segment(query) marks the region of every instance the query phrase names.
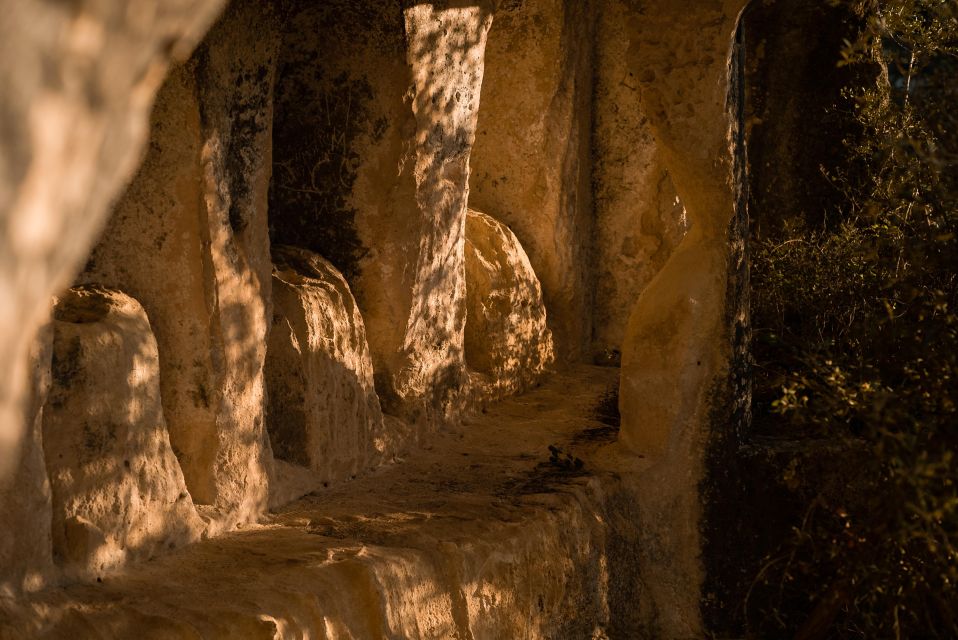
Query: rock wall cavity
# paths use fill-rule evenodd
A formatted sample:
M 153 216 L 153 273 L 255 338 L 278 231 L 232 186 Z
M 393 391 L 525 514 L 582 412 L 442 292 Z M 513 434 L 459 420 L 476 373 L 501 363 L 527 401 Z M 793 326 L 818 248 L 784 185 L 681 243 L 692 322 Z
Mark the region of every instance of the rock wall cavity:
M 163 405 L 172 441 L 194 501 L 210 507 L 210 516 L 221 526 L 253 521 L 266 509 L 270 460 L 265 432 L 264 366 L 269 315 L 271 266 L 266 220 L 266 196 L 271 168 L 270 155 L 271 92 L 275 45 L 269 11 L 253 1 L 233 3 L 191 60 L 173 70 L 160 92 L 152 119 L 150 146 L 139 171 L 119 203 L 78 282 L 114 287 L 141 301 L 153 324 L 159 347 Z
M 477 137 L 473 153 L 470 202 L 475 209 L 490 213 L 510 227 L 522 244 L 541 283 L 560 359 L 577 361 L 589 352 L 593 298 L 592 249 L 593 219 L 591 180 L 591 156 L 594 8 L 593 0 L 515 0 L 500 3 L 489 39 Z
M 371 5 L 341 1 L 319 4 L 297 3 L 288 17 L 278 81 L 275 178 L 271 194 L 271 223 L 274 241 L 309 248 L 329 259 L 347 277 L 364 316 L 376 371 L 377 388 L 386 411 L 414 422 L 453 415 L 461 408 L 466 380 L 463 354 L 464 300 L 464 260 L 463 247 L 469 165 L 483 76 L 484 50 L 491 17 L 486 5 L 420 5 L 404 8 L 398 1 Z

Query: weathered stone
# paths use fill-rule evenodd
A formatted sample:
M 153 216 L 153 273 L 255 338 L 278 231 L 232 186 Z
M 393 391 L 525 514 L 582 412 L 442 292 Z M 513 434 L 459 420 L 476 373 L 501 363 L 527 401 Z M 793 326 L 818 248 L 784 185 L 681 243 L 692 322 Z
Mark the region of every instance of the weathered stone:
M 697 637 L 703 635 L 699 596 L 705 575 L 701 562 L 700 484 L 713 427 L 722 429 L 721 399 L 728 391 L 730 344 L 726 303 L 730 246 L 728 232 L 738 201 L 734 172 L 737 127 L 735 97 L 730 95 L 730 63 L 738 17 L 746 0 L 680 1 L 653 5 L 630 0 L 628 65 L 639 85 L 650 128 L 660 145 L 659 151 L 686 211 L 690 230 L 635 304 L 624 338 L 620 398 L 622 420 L 620 441 L 627 449 L 653 457 L 655 463 L 636 487 L 640 516 L 645 523 L 640 554 L 644 582 L 650 587 L 660 623 L 672 637 Z
M 362 470 L 374 466 L 393 450 L 395 443 L 385 431 L 378 398 L 374 388 L 372 366 L 362 317 L 344 278 L 327 260 L 306 250 L 274 246 L 273 302 L 274 308 L 266 365 L 266 375 L 269 400 L 267 424 L 274 454 L 278 459 L 312 468 L 324 482 L 347 479 Z
M 472 203 L 500 215 L 527 247 L 563 357 L 573 359 L 622 344 L 621 447 L 601 447 L 615 432 L 607 425 L 565 435 L 574 446 L 595 439 L 600 475 L 545 460 L 554 425 L 542 425 L 533 449 L 513 448 L 496 469 L 480 462 L 558 401 L 555 395 L 512 405 L 520 421 L 482 423 L 484 446 L 458 452 L 454 429 L 428 441 L 449 448 L 426 452 L 399 487 L 360 501 L 345 526 L 379 514 L 383 529 L 361 530 L 353 547 L 340 545 L 336 523 L 325 515 L 233 536 L 194 548 L 185 564 L 168 559 L 178 581 L 200 583 L 188 592 L 164 588 L 165 604 L 150 601 L 150 585 L 122 605 L 66 613 L 51 633 L 103 627 L 120 635 L 134 627 L 208 636 L 280 635 L 301 628 L 351 636 L 488 635 L 600 637 L 611 599 L 642 595 L 621 636 L 700 637 L 702 462 L 722 420 L 729 362 L 729 224 L 737 202 L 728 56 L 742 0 L 607 1 L 598 33 L 593 19 L 600 0 L 510 0 L 500 4 L 489 52 Z M 474 295 L 530 300 L 531 271 L 517 270 L 518 242 L 498 226 L 489 236 L 496 251 L 473 244 L 466 258 L 468 184 L 492 2 L 280 2 L 283 37 L 275 145 L 270 138 L 276 33 L 268 3 L 237 0 L 194 58 L 173 71 L 156 106 L 150 150 L 81 280 L 108 284 L 141 300 L 157 335 L 161 400 L 185 481 L 213 533 L 258 518 L 266 507 L 312 489 L 314 472 L 283 463 L 284 486 L 271 493 L 263 372 L 272 311 L 266 204 L 272 164 L 270 228 L 274 240 L 320 252 L 343 273 L 358 301 L 386 414 L 381 433 L 403 443 L 417 438 L 395 415 L 420 424 L 454 417 L 465 404 L 468 357 L 513 391 L 535 375 L 544 343 L 510 343 L 525 321 L 541 328 L 540 304 L 500 309 L 469 339 L 467 269 L 483 284 Z M 336 307 L 349 348 L 335 358 L 361 362 L 354 386 L 333 386 L 334 404 L 320 409 L 315 380 L 336 369 L 312 349 L 316 319 L 284 270 L 289 310 L 273 336 L 280 362 L 292 362 L 280 389 L 298 397 L 273 399 L 305 452 L 279 439 L 281 454 L 341 477 L 362 465 L 364 424 L 358 416 L 373 398 L 355 317 Z M 30 127 L 25 109 L 6 118 L 7 96 L 0 98 L 0 125 L 31 131 L 52 161 L 2 161 L 25 169 L 8 185 L 39 190 L 15 211 L 65 211 L 61 196 L 94 223 L 116 184 L 111 145 L 84 137 L 87 126 L 113 122 L 83 116 Z M 23 249 L 0 259 L 0 284 L 17 281 L 0 329 L 31 324 L 56 275 L 51 236 L 11 224 L 0 242 Z M 76 568 L 96 569 L 123 560 L 112 546 L 122 524 L 111 514 L 64 511 L 57 506 L 57 551 Z M 20 512 L 12 521 L 42 527 L 45 507 L 37 440 L 22 450 L 30 495 L 0 494 Z M 45 543 L 17 540 L 0 551 L 33 558 L 11 570 L 10 590 L 41 584 Z M 595 511 L 573 496 L 614 478 L 629 507 L 617 515 Z M 0 403 L 23 414 L 25 338 L 11 338 L 14 373 Z M 434 521 L 388 553 L 379 544 L 414 519 L 435 519 L 465 552 L 435 540 Z M 308 441 L 310 419 L 349 409 L 332 431 L 342 436 L 325 464 L 322 441 Z M 210 597 L 203 561 L 217 555 L 228 564 L 227 597 Z M 615 516 L 617 555 L 604 555 L 597 529 Z M 117 411 L 71 395 L 77 420 Z M 482 520 L 517 494 L 538 496 L 492 523 Z M 88 233 L 85 217 L 64 244 L 76 254 Z M 110 66 L 114 48 L 100 55 L 62 57 Z M 477 530 L 465 531 L 458 519 L 465 508 L 475 510 Z M 602 156 L 596 165 L 597 216 L 592 211 L 592 151 Z M 446 471 L 424 490 L 416 489 L 440 461 Z M 86 96 L 74 91 L 61 106 L 87 109 Z M 468 493 L 468 483 L 486 482 L 485 502 Z M 621 308 L 638 294 L 637 303 L 625 330 Z M 57 591 L 49 615 L 72 608 Z M 129 400 L 135 389 L 121 382 L 109 392 Z M 549 414 L 564 429 L 581 416 Z M 325 274 L 333 289 L 345 300 L 343 280 Z M 575 617 L 587 605 L 592 629 Z M 23 105 L 45 104 L 28 89 Z M 593 47 L 598 37 L 600 67 L 594 75 Z M 328 366 L 320 375 L 307 369 L 310 361 Z M 487 257 L 509 245 L 508 260 Z M 38 516 L 21 517 L 27 505 L 40 508 Z M 548 567 L 545 581 L 529 568 Z M 597 276 L 604 281 L 593 310 Z M 682 211 L 691 230 L 681 237 Z M 289 589 L 292 571 L 304 582 Z
M 404 9 L 399 1 L 372 5 L 340 1 L 299 5 L 286 24 L 278 88 L 276 164 L 271 211 L 274 241 L 308 247 L 325 256 L 345 274 L 363 312 L 377 376 L 377 386 L 386 411 L 415 420 L 451 417 L 461 405 L 464 385 L 463 330 L 465 321 L 463 248 L 470 152 L 474 137 L 490 13 L 482 6 L 417 5 Z
M 541 283 L 559 356 L 563 359 L 577 359 L 588 353 L 592 329 L 592 255 L 593 217 L 591 201 L 591 116 L 593 63 L 594 5 L 593 1 L 528 0 L 501 3 L 490 35 L 482 93 L 479 127 L 473 152 L 470 203 L 475 209 L 492 212 L 513 230 L 521 242 Z
M 633 44 L 628 53 L 631 67 L 640 79 L 652 129 L 661 145 L 661 152 L 686 210 L 691 230 L 637 302 L 629 324 L 623 356 L 623 440 L 636 450 L 661 454 L 675 440 L 707 424 L 705 398 L 725 366 L 728 349 L 724 320 L 727 277 L 728 227 L 734 213 L 736 198 L 733 183 L 732 116 L 726 111 L 730 54 L 740 2 L 713 2 L 706 5 L 663 7 L 633 15 L 630 26 Z
M 10 368 L 0 380 L 0 482 L 7 482 L 24 432 L 23 399 L 28 392 L 29 349 L 39 328 L 48 318 L 51 296 L 70 283 L 89 251 L 106 218 L 110 204 L 135 169 L 147 134 L 147 115 L 171 57 L 185 58 L 223 5 L 219 0 L 136 0 L 126 3 L 107 3 L 91 0 L 63 3 L 25 0 L 4 4 L 0 30 L 0 178 L 0 358 Z
M 614 371 L 580 366 L 568 375 L 558 375 L 528 395 L 491 407 L 465 434 L 443 433 L 432 435 L 433 449 L 367 478 L 309 497 L 275 514 L 270 525 L 206 541 L 90 587 L 78 586 L 36 595 L 24 603 L 31 613 L 11 624 L 0 612 L 0 636 L 44 638 L 126 637 L 133 628 L 138 636 L 152 638 L 293 638 L 434 640 L 452 638 L 546 640 L 669 637 L 637 624 L 632 613 L 643 605 L 643 593 L 626 587 L 633 579 L 628 545 L 639 526 L 621 478 L 636 471 L 602 455 L 602 441 L 580 441 L 575 450 L 590 461 L 581 473 L 563 472 L 542 462 L 550 442 L 565 441 L 603 425 L 594 419 L 595 402 L 615 381 Z
M 40 450 L 39 410 L 42 405 L 33 374 L 37 361 L 30 352 L 41 326 L 48 321 L 52 295 L 68 285 L 84 261 L 107 217 L 109 205 L 133 173 L 146 140 L 148 113 L 171 58 L 185 58 L 222 7 L 221 0 L 136 0 L 123 4 L 81 1 L 64 4 L 25 0 L 5 5 L 0 23 L 0 182 L 0 359 L 8 368 L 0 378 L 0 508 L 8 522 L 21 522 L 30 535 L 11 539 L 8 531 L 0 536 L 0 582 L 5 588 L 11 584 L 41 585 L 50 565 L 48 545 L 49 493 Z
M 441 9 L 429 5 L 418 5 L 406 10 L 407 58 L 413 74 L 413 93 L 412 107 L 416 122 L 414 168 L 416 200 L 423 222 L 411 306 L 403 344 L 403 365 L 397 377 L 397 390 L 401 396 L 426 397 L 439 395 L 439 402 L 448 402 L 442 395 L 456 392 L 464 371 L 465 281 L 464 266 L 464 246 L 470 171 L 469 164 L 475 134 L 484 69 L 486 39 L 493 17 L 483 6 Z
M 662 267 L 687 230 L 686 214 L 649 125 L 636 74 L 630 70 L 627 57 L 629 45 L 628 22 L 629 10 L 624 0 L 601 0 L 596 43 L 596 82 L 594 99 L 593 178 L 595 217 L 595 297 L 592 350 L 597 363 L 604 360 L 614 365 L 620 352 L 631 309 L 643 290 Z
M 27 428 L 14 463 L 12 475 L 6 482 L 0 483 L 0 513 L 4 514 L 3 523 L 0 527 L 0 599 L 15 597 L 22 591 L 35 591 L 49 585 L 55 576 L 52 555 L 51 526 L 51 495 L 43 452 L 42 425 L 45 405 L 51 379 L 51 360 L 53 344 L 53 327 L 49 323 L 39 331 L 30 354 L 31 370 L 31 386 L 26 405 Z
M 412 79 L 406 62 L 403 15 L 400 0 L 361 4 L 350 0 L 329 0 L 325 2 L 293 2 L 283 24 L 276 78 L 272 184 L 269 195 L 270 232 L 273 243 L 306 248 L 327 258 L 347 278 L 365 308 L 362 292 L 356 290 L 366 257 L 379 258 L 379 252 L 386 247 L 384 260 L 418 231 L 411 207 L 413 186 L 409 170 L 401 174 L 404 143 L 414 126 L 411 111 L 403 99 Z M 382 228 L 392 220 L 395 227 Z M 363 225 L 366 218 L 376 225 Z
M 521 245 L 509 228 L 486 214 L 470 210 L 466 222 L 466 294 L 467 317 L 465 335 L 466 359 L 471 369 L 481 374 L 486 392 L 490 397 L 499 397 L 524 390 L 534 383 L 555 359 L 551 332 L 547 325 L 547 313 L 543 304 L 540 284 Z
M 255 2 L 236 2 L 224 15 L 191 60 L 172 71 L 159 94 L 153 115 L 150 148 L 135 179 L 118 203 L 103 236 L 79 281 L 116 287 L 139 299 L 150 316 L 159 345 L 162 399 L 172 441 L 194 500 L 207 508 L 216 528 L 254 520 L 266 509 L 270 458 L 265 430 L 264 366 L 269 313 L 270 263 L 266 219 L 266 197 L 270 173 L 271 78 L 275 45 L 269 11 Z
M 94 576 L 132 560 L 150 557 L 163 549 L 191 542 L 204 530 L 188 493 L 182 473 L 171 447 L 160 400 L 159 363 L 156 344 L 145 311 L 135 300 L 117 291 L 91 287 L 72 289 L 60 297 L 54 312 L 53 381 L 43 418 L 43 445 L 53 496 L 53 548 L 56 559 L 71 575 Z

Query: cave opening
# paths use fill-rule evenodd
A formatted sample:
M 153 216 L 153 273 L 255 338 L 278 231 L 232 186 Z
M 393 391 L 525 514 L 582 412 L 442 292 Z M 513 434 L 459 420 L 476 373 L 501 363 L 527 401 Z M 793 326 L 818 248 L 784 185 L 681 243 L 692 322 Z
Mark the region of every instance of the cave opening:
M 787 304 L 788 314 L 782 314 L 781 291 L 799 284 L 799 272 L 784 268 L 779 256 L 841 227 L 851 214 L 848 198 L 862 172 L 852 150 L 863 133 L 856 115 L 855 91 L 875 83 L 875 68 L 869 64 L 841 64 L 843 48 L 859 38 L 865 23 L 849 5 L 826 5 L 779 0 L 773 3 L 749 2 L 739 18 L 730 69 L 738 191 L 735 212 L 729 228 L 730 272 L 727 300 L 730 344 L 730 395 L 720 421 L 725 430 L 715 432 L 705 484 L 712 496 L 705 518 L 708 599 L 703 610 L 710 627 L 723 634 L 772 633 L 763 618 L 771 610 L 784 617 L 796 613 L 783 604 L 784 592 L 771 585 L 767 565 L 779 556 L 793 532 L 803 531 L 813 497 L 817 505 L 836 498 L 831 484 L 844 475 L 842 459 L 855 459 L 857 454 L 795 429 L 784 412 L 777 409 L 795 366 L 796 346 L 814 344 L 810 334 L 803 341 L 781 333 L 802 327 L 819 313 L 818 307 Z M 806 294 L 792 291 L 795 301 Z M 852 485 L 859 479 L 842 478 Z

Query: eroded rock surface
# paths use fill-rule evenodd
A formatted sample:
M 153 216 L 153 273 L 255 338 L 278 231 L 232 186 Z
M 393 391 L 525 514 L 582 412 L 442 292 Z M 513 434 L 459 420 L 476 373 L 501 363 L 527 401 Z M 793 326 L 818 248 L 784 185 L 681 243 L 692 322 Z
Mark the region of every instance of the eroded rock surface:
M 723 404 L 733 394 L 728 381 L 732 323 L 726 302 L 730 267 L 729 226 L 736 212 L 739 185 L 736 180 L 737 97 L 729 85 L 736 23 L 746 0 L 678 1 L 651 5 L 630 0 L 628 67 L 637 79 L 659 150 L 686 212 L 690 230 L 634 305 L 623 341 L 620 405 L 622 420 L 620 443 L 634 452 L 654 457 L 656 467 L 638 493 L 640 517 L 648 524 L 643 536 L 650 551 L 640 553 L 643 574 L 663 617 L 661 624 L 677 637 L 700 637 L 703 633 L 699 596 L 704 579 L 701 553 L 701 504 L 699 489 L 704 473 L 704 461 L 716 431 L 727 427 Z
M 741 0 L 679 0 L 675 2 L 536 0 L 412 3 L 399 0 L 268 3 L 236 0 L 194 57 L 172 70 L 157 101 L 148 153 L 79 281 L 120 289 L 142 302 L 157 338 L 160 400 L 185 484 L 214 539 L 99 586 L 47 592 L 10 613 L 10 635 L 130 635 L 134 630 L 189 637 L 272 637 L 307 631 L 329 637 L 597 637 L 619 625 L 619 637 L 701 637 L 701 470 L 729 391 L 729 224 L 738 202 L 730 52 Z M 112 48 L 113 20 L 136 22 L 138 3 L 106 20 L 81 0 L 71 15 L 18 30 L 0 26 L 15 48 L 47 29 L 69 47 L 22 62 L 34 74 L 14 99 L 0 96 L 0 124 L 23 132 L 0 162 L 0 204 L 4 205 L 0 258 L 1 330 L 13 328 L 0 360 L 13 362 L 11 381 L 0 386 L 0 433 L 18 440 L 20 413 L 39 423 L 71 418 L 40 411 L 46 360 L 37 346 L 36 392 L 27 408 L 26 348 L 57 278 L 64 282 L 133 161 L 135 134 L 160 75 L 147 62 L 166 59 L 159 33 L 178 42 L 183 15 L 160 30 L 169 1 L 139 16 L 152 55 L 127 66 L 132 44 Z M 505 392 L 530 383 L 548 357 L 545 306 L 561 359 L 573 361 L 622 344 L 622 432 L 611 463 L 589 457 L 617 430 L 582 419 L 579 378 L 560 378 L 556 389 L 501 406 L 467 432 L 443 432 L 414 463 L 308 498 L 263 527 L 221 537 L 225 530 L 261 519 L 267 504 L 316 490 L 321 477 L 344 477 L 377 460 L 377 437 L 404 433 L 397 415 L 416 425 L 450 424 L 468 408 L 468 358 Z M 56 549 L 78 574 L 112 565 L 154 543 L 132 540 L 118 514 L 66 509 L 64 474 L 57 441 L 46 452 L 54 476 Z M 278 272 L 277 367 L 292 363 L 275 385 L 276 451 L 299 464 L 293 489 L 273 490 L 264 373 L 272 311 L 269 232 L 275 242 L 305 247 L 327 257 L 344 279 L 324 263 Z M 13 522 L 41 528 L 50 520 L 38 429 L 19 451 L 21 494 L 0 486 L 0 504 L 14 508 Z M 43 586 L 51 561 L 45 532 L 35 542 L 0 540 L 0 561 L 21 554 L 25 561 L 4 570 L 4 592 Z M 155 388 L 141 398 L 132 378 L 107 391 L 122 399 L 115 407 L 87 406 L 79 396 L 56 393 L 78 418 L 102 415 L 107 457 L 111 424 L 129 425 L 136 415 L 112 415 L 124 403 L 155 401 Z M 82 486 L 97 504 L 114 484 L 120 511 L 136 511 L 126 470 L 91 466 L 103 477 Z M 467 254 L 469 185 L 473 203 L 510 225 L 481 224 Z M 563 446 L 585 448 L 585 466 L 547 451 L 559 436 Z M 131 102 L 97 92 L 113 70 Z M 318 335 L 343 336 L 343 349 L 320 350 Z M 128 352 L 120 337 L 98 348 Z M 364 355 L 359 324 L 368 330 L 369 356 Z M 612 379 L 609 369 L 576 375 Z M 16 76 L 0 60 L 0 81 Z M 627 327 L 623 307 L 637 298 Z M 387 415 L 376 418 L 375 390 Z M 357 299 L 351 312 L 344 278 Z M 329 416 L 336 428 L 314 428 Z
M 466 358 L 471 369 L 481 374 L 485 393 L 493 397 L 499 397 L 523 390 L 536 381 L 554 360 L 554 347 L 539 282 L 520 243 L 508 227 L 486 214 L 470 209 L 466 225 L 466 295 L 467 317 L 465 335 Z
M 255 2 L 237 2 L 232 5 L 188 63 L 175 67 L 161 89 L 153 115 L 149 150 L 137 175 L 119 202 L 79 282 L 117 287 L 140 300 L 151 319 L 159 347 L 163 404 L 172 442 L 182 466 L 191 495 L 198 504 L 208 505 L 217 527 L 253 521 L 266 510 L 270 460 L 265 429 L 264 367 L 268 326 L 271 266 L 266 219 L 266 197 L 270 173 L 271 89 L 274 42 L 269 9 Z
M 274 245 L 273 303 L 274 311 L 266 364 L 267 386 L 269 398 L 268 427 L 274 455 L 279 459 L 314 469 L 322 481 L 345 480 L 361 470 L 375 465 L 397 448 L 400 434 L 386 432 L 373 381 L 373 371 L 362 317 L 344 278 L 327 260 L 306 250 Z
M 501 638 L 556 639 L 670 637 L 654 624 L 656 613 L 637 585 L 631 556 L 638 533 L 628 483 L 641 466 L 618 458 L 608 444 L 615 438 L 614 427 L 596 420 L 595 406 L 616 380 L 612 370 L 584 367 L 554 378 L 531 394 L 497 405 L 459 431 L 430 436 L 431 447 L 375 475 L 316 494 L 281 510 L 271 524 L 204 541 L 92 587 L 76 587 L 40 594 L 27 603 L 27 610 L 10 610 L 1 634 L 39 638 L 74 637 L 95 633 L 119 638 L 131 633 L 168 638 L 264 638 L 285 637 L 444 639 L 460 637 L 490 640 Z M 556 444 L 584 459 L 582 470 L 550 463 L 548 444 Z M 650 626 L 640 626 L 640 613 Z
M 33 492 L 39 501 L 44 492 L 42 476 L 14 467 L 35 458 L 35 453 L 19 453 L 25 426 L 33 421 L 30 408 L 31 346 L 49 315 L 52 296 L 68 285 L 82 265 L 108 215 L 110 204 L 135 170 L 147 137 L 148 113 L 171 58 L 186 58 L 223 5 L 219 0 L 136 0 L 122 4 L 83 0 L 66 4 L 28 0 L 4 4 L 0 30 L 0 249 L 0 360 L 9 368 L 0 379 L 0 492 L 16 473 L 18 493 Z
M 14 598 L 22 591 L 35 591 L 49 585 L 55 576 L 52 554 L 51 525 L 51 494 L 44 457 L 42 427 L 45 406 L 51 380 L 51 360 L 53 345 L 53 327 L 48 323 L 38 332 L 30 352 L 30 390 L 26 404 L 26 431 L 15 456 L 13 475 L 0 483 L 0 513 L 4 514 L 0 538 L 0 597 Z
M 469 168 L 484 67 L 484 50 L 491 17 L 486 3 L 458 6 L 422 4 L 405 8 L 401 2 L 361 3 L 340 1 L 297 4 L 285 24 L 277 87 L 276 162 L 271 201 L 271 224 L 274 242 L 307 247 L 327 257 L 347 278 L 364 316 L 376 372 L 376 383 L 385 411 L 417 421 L 435 422 L 456 414 L 461 408 L 466 380 L 463 355 L 464 297 L 464 237 Z
M 182 472 L 171 448 L 160 399 L 159 364 L 156 344 L 145 311 L 134 299 L 117 291 L 91 287 L 72 289 L 60 297 L 54 312 L 53 381 L 43 418 L 43 446 L 52 489 L 54 556 L 72 576 L 93 577 L 135 559 L 149 558 L 160 550 L 195 541 L 204 528 L 186 488 Z
M 476 144 L 472 157 L 470 205 L 478 210 L 492 212 L 513 230 L 527 252 L 532 265 L 541 282 L 559 355 L 562 360 L 576 360 L 588 353 L 592 327 L 592 249 L 593 223 L 591 176 L 591 154 L 594 6 L 593 1 L 538 0 L 500 3 L 489 38 Z
M 628 53 L 630 42 L 628 26 L 630 9 L 624 0 L 601 0 L 599 7 L 599 23 L 596 33 L 596 82 L 594 99 L 593 178 L 595 217 L 594 255 L 595 285 L 592 350 L 597 362 L 617 363 L 632 308 L 641 293 L 665 263 L 686 232 L 688 224 L 685 208 L 679 197 L 650 126 L 637 75 L 629 66 Z

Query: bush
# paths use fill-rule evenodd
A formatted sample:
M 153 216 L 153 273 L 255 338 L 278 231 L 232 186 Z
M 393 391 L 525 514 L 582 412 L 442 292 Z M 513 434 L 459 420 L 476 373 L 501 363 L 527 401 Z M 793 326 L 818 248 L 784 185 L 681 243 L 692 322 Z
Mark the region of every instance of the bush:
M 811 229 L 797 224 L 752 248 L 756 428 L 802 438 L 831 438 L 864 452 L 866 462 L 856 472 L 867 490 L 862 497 L 817 496 L 780 550 L 768 558 L 748 603 L 755 633 L 770 634 L 799 629 L 799 637 L 958 637 L 958 489 L 954 467 L 958 453 L 958 206 L 958 10 L 954 0 L 874 0 L 858 6 L 868 23 L 861 40 L 847 45 L 839 64 L 881 64 L 884 72 L 878 86 L 855 89 L 856 117 L 866 135 L 845 142 L 866 169 L 864 185 L 841 175 L 832 176 L 847 198 L 844 220 L 830 228 Z

